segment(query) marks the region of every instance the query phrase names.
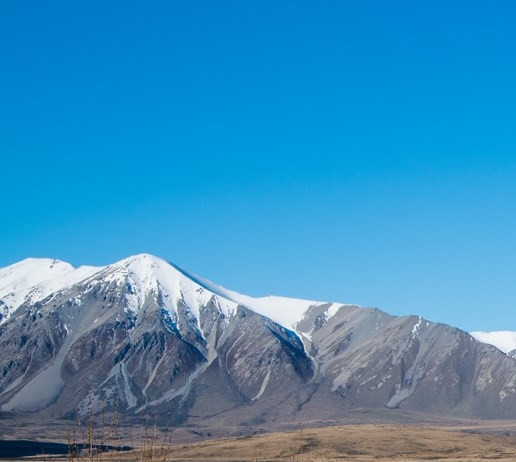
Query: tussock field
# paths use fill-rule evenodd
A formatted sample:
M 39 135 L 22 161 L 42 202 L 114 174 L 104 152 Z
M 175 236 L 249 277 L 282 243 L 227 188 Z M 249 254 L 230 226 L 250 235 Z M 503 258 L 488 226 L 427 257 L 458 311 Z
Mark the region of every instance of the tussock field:
M 516 462 L 516 421 L 488 422 L 475 421 L 467 424 L 450 423 L 439 426 L 435 424 L 351 424 L 313 428 L 307 428 L 248 436 L 217 438 L 186 443 L 185 429 L 161 430 L 150 428 L 139 437 L 128 439 L 128 433 L 139 433 L 138 427 L 123 427 L 117 442 L 127 444 L 135 448 L 126 452 L 94 452 L 90 454 L 85 450 L 75 454 L 56 456 L 32 454 L 29 458 L 12 458 L 0 451 L 0 460 L 64 461 L 73 462 L 173 462 L 254 462 L 279 461 L 296 462 L 351 461 L 370 462 L 374 461 L 407 462 L 416 461 L 483 462 L 487 461 Z M 59 429 L 54 429 L 54 441 L 67 442 L 58 437 Z M 14 435 L 6 434 L 3 438 L 8 442 Z M 33 432 L 34 441 L 40 440 Z M 20 427 L 15 433 L 24 433 Z
M 266 434 L 257 436 L 222 439 L 172 447 L 169 455 L 171 460 L 180 461 L 297 461 L 301 462 L 320 461 L 404 461 L 404 462 L 425 460 L 440 461 L 516 461 L 516 436 L 505 435 L 503 429 L 496 429 L 500 434 L 487 433 L 490 429 L 476 430 L 460 427 L 435 427 L 416 425 L 368 425 L 351 425 Z

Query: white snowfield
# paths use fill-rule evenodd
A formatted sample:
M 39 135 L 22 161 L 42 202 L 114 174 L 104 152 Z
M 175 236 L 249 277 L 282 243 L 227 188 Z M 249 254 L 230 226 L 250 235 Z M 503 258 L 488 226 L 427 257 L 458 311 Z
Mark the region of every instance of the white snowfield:
M 142 307 L 146 297 L 157 293 L 159 288 L 164 297 L 164 308 L 172 312 L 176 311 L 177 302 L 182 301 L 191 309 L 194 316 L 199 320 L 199 307 L 205 305 L 213 299 L 223 313 L 227 315 L 234 313 L 238 305 L 243 305 L 285 327 L 295 330 L 295 324 L 302 319 L 303 315 L 308 308 L 319 305 L 328 305 L 328 316 L 334 315 L 342 304 L 336 304 L 274 296 L 254 298 L 224 288 L 188 272 L 160 258 L 147 254 L 140 254 L 120 261 L 114 264 L 100 267 L 82 266 L 77 268 L 65 262 L 49 259 L 27 259 L 8 267 L 0 269 L 0 312 L 3 316 L 0 323 L 4 323 L 24 302 L 35 303 L 53 294 L 64 290 L 78 283 L 85 283 L 89 280 L 101 280 L 107 284 L 129 285 L 127 297 L 130 309 L 136 313 Z
M 10 266 L 0 269 L 0 312 L 6 317 L 0 322 L 5 322 L 11 313 L 25 302 L 34 303 L 42 300 L 50 295 L 85 279 L 97 272 L 100 268 L 84 266 L 76 268 L 69 264 L 58 260 L 29 258 Z
M 505 353 L 508 353 L 516 349 L 516 332 L 508 331 L 480 332 L 471 332 L 471 335 L 479 341 L 483 343 L 490 344 L 494 346 Z

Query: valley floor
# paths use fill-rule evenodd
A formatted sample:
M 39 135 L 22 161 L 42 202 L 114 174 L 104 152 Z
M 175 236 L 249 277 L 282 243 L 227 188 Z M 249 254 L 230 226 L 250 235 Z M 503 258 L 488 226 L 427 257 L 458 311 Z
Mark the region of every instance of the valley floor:
M 516 461 L 516 436 L 505 435 L 502 428 L 492 428 L 476 429 L 456 427 L 442 428 L 416 425 L 412 426 L 386 425 L 348 425 L 342 426 L 301 430 L 248 437 L 203 442 L 174 448 L 171 454 L 175 460 L 186 461 L 292 461 L 306 462 L 347 460 L 352 461 L 417 461 L 421 460 L 446 461 L 484 461 L 488 460 L 509 461 Z M 503 432 L 500 434 L 492 434 L 487 431 Z
M 388 425 L 370 424 L 337 426 L 270 433 L 258 435 L 207 440 L 189 444 L 175 445 L 155 443 L 131 452 L 112 454 L 94 455 L 91 460 L 129 461 L 223 462 L 250 462 L 283 461 L 297 462 L 348 461 L 366 462 L 379 461 L 403 462 L 418 461 L 499 461 L 503 462 L 516 461 L 516 422 L 499 422 L 470 425 L 453 425 L 442 427 L 426 425 Z M 90 460 L 85 454 L 71 459 L 77 461 Z M 40 460 L 54 460 L 47 457 Z

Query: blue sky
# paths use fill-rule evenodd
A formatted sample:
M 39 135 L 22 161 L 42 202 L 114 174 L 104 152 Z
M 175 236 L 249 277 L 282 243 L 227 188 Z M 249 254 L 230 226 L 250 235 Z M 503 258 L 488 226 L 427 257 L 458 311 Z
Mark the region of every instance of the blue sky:
M 30 256 L 61 258 L 74 264 L 106 264 L 139 252 L 154 253 L 229 288 L 252 295 L 275 294 L 376 306 L 394 314 L 417 314 L 469 330 L 516 330 L 516 84 L 516 7 L 514 2 L 256 1 L 241 2 L 29 1 L 3 0 L 0 6 L 0 123 L 1 192 L 0 267 Z

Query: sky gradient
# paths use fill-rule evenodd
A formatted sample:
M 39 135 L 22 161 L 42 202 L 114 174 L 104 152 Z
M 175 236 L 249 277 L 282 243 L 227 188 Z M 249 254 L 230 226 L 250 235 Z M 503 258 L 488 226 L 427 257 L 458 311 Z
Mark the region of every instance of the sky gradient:
M 403 2 L 361 1 L 247 1 L 243 2 L 29 1 L 4 0 L 0 6 L 0 203 L 0 268 L 28 257 L 53 257 L 75 264 L 103 265 L 140 252 L 153 253 L 228 288 L 254 296 L 273 294 L 375 306 L 393 314 L 416 314 L 468 330 L 516 330 L 516 27 L 516 3 L 508 1 Z

